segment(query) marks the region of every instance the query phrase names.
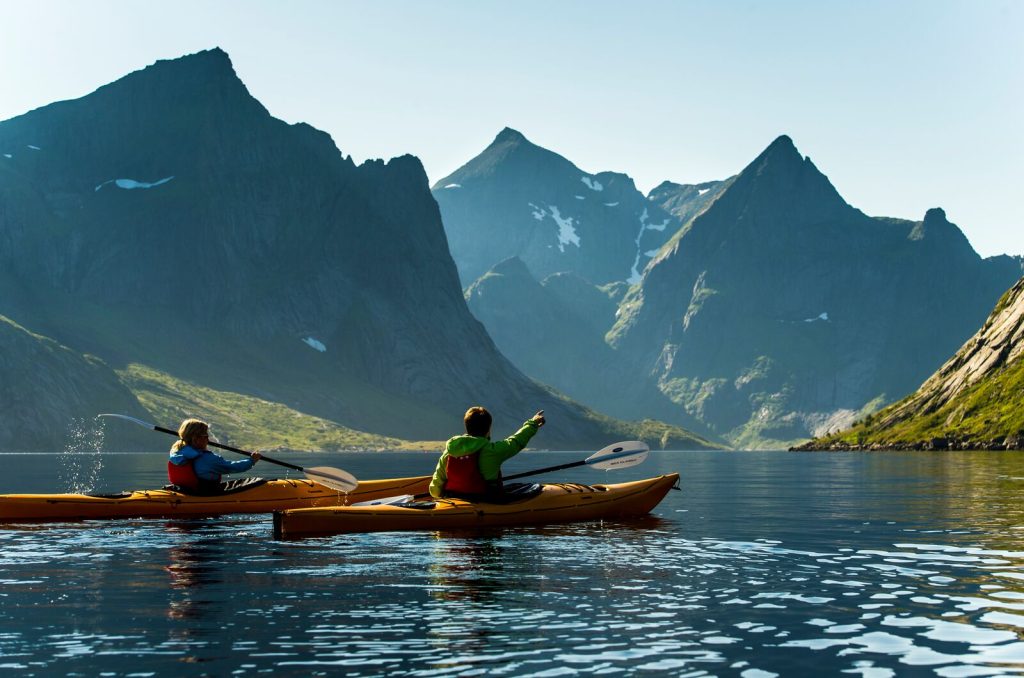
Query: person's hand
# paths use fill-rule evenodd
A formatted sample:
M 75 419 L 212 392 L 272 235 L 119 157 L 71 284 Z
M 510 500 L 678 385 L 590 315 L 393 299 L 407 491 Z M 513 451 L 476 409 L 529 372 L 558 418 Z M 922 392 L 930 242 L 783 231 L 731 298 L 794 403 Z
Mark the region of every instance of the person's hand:
M 535 422 L 538 427 L 542 427 L 546 423 L 546 419 L 544 415 L 544 411 L 540 409 L 531 419 L 531 421 Z
M 258 450 L 251 453 L 251 459 L 255 462 L 259 461 L 262 457 L 261 453 Z

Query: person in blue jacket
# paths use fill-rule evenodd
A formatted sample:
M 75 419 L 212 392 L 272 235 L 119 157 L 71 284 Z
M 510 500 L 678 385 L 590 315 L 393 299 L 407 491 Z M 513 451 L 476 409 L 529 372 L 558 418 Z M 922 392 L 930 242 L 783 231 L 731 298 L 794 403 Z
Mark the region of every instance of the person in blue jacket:
M 260 452 L 253 452 L 251 457 L 230 461 L 209 450 L 209 425 L 201 420 L 189 418 L 183 421 L 178 430 L 179 439 L 170 449 L 168 464 L 168 476 L 170 483 L 190 492 L 200 494 L 214 494 L 222 492 L 225 488 L 221 481 L 222 475 L 247 471 L 252 468 L 261 457 Z

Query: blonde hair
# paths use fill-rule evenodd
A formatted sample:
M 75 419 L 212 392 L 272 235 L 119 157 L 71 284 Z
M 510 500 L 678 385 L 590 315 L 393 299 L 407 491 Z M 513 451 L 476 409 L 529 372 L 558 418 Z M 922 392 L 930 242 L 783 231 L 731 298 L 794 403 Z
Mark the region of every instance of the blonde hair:
M 171 453 L 176 452 L 186 446 L 194 446 L 195 441 L 200 435 L 207 434 L 209 430 L 209 425 L 200 419 L 190 418 L 183 421 L 179 427 L 178 434 L 180 439 L 173 444 L 171 448 Z

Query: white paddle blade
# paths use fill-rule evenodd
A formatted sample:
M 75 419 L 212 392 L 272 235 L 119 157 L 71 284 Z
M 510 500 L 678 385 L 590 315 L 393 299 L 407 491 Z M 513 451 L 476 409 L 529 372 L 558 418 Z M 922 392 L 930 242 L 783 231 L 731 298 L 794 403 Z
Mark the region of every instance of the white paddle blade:
M 595 453 L 586 459 L 586 464 L 600 470 L 607 470 L 625 468 L 638 465 L 647 459 L 650 447 L 642 441 L 625 441 L 612 444 Z
M 357 479 L 351 474 L 341 469 L 323 466 L 325 467 L 306 467 L 303 469 L 308 479 L 316 483 L 343 493 L 348 493 L 355 489 L 358 485 Z
M 156 426 L 148 422 L 126 415 L 118 414 L 104 413 L 102 414 L 98 414 L 97 417 L 106 417 L 123 419 L 147 428 L 155 430 Z

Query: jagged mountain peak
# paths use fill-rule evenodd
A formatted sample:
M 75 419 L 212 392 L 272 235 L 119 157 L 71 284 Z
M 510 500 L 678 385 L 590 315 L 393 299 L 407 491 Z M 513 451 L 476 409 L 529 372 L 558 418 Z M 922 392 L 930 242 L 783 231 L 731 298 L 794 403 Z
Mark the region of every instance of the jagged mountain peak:
M 647 195 L 648 199 L 653 199 L 653 196 L 660 195 L 668 191 L 673 191 L 682 189 L 685 185 L 667 180 L 665 180 L 651 190 Z
M 498 176 L 522 172 L 524 167 L 531 173 L 551 174 L 555 175 L 566 172 L 582 172 L 561 155 L 532 143 L 522 133 L 506 126 L 484 150 L 454 172 L 438 181 L 433 186 L 434 191 L 455 184 L 460 186 L 488 180 Z
M 787 135 L 781 135 L 774 140 L 751 164 L 748 169 L 752 168 L 759 172 L 771 171 L 776 172 L 798 172 L 802 170 L 818 173 L 809 157 L 802 156 L 791 138 Z
M 136 171 L 153 170 L 158 162 L 152 150 L 145 155 L 134 149 L 153 146 L 152 140 L 157 139 L 163 151 L 185 153 L 188 147 L 218 143 L 227 137 L 240 138 L 251 124 L 264 124 L 272 119 L 267 109 L 253 97 L 236 73 L 227 52 L 214 48 L 174 59 L 161 60 L 109 83 L 82 97 L 50 104 L 3 122 L 0 128 L 0 146 L 31 145 L 46 150 L 59 149 L 67 159 L 80 161 L 84 158 L 73 157 L 79 151 L 110 159 L 111 153 L 132 157 L 132 168 L 121 164 L 115 169 Z M 119 140 L 115 146 L 107 142 L 106 153 L 96 145 L 103 136 Z M 251 146 L 251 138 L 242 142 Z
M 933 243 L 948 250 L 949 256 L 955 256 L 973 260 L 980 258 L 960 228 L 955 224 L 949 221 L 944 210 L 938 207 L 927 210 L 923 220 L 913 226 L 908 236 L 909 240 L 923 241 Z
M 166 97 L 176 97 L 191 96 L 209 98 L 216 92 L 222 100 L 229 96 L 241 96 L 256 103 L 235 71 L 229 55 L 218 47 L 171 59 L 159 60 L 149 66 L 133 72 L 98 89 L 95 94 L 105 93 L 122 98 L 126 96 L 126 88 L 140 88 L 135 95 L 149 98 L 162 91 Z
M 941 208 L 937 207 L 928 209 L 926 212 L 923 223 L 927 226 L 930 224 L 941 223 L 948 223 L 946 212 Z
M 799 153 L 794 142 L 790 136 L 785 134 L 781 134 L 766 148 L 765 153 L 782 153 L 795 154 L 799 157 Z
M 453 173 L 435 182 L 432 189 L 442 213 L 450 247 L 464 285 L 471 283 L 508 256 L 518 255 L 537 280 L 559 271 L 574 271 L 598 284 L 636 279 L 652 256 L 674 232 L 674 218 L 658 206 L 648 203 L 628 175 L 617 172 L 588 173 L 560 154 L 529 142 L 520 132 L 506 127 L 496 136 L 490 145 Z
M 527 152 L 538 151 L 560 157 L 556 154 L 532 143 L 521 132 L 505 126 L 483 152 L 477 157 L 484 157 L 497 154 L 507 156 L 517 152 Z
M 859 211 L 847 204 L 826 176 L 808 158 L 802 156 L 789 136 L 782 135 L 777 138 L 742 171 L 704 216 L 709 216 L 716 212 L 726 212 L 729 220 L 735 220 L 737 210 L 745 211 L 753 222 L 765 224 L 773 222 L 780 227 L 799 222 L 807 225 L 863 216 Z
M 530 143 L 526 137 L 519 131 L 507 126 L 501 130 L 492 143 Z

